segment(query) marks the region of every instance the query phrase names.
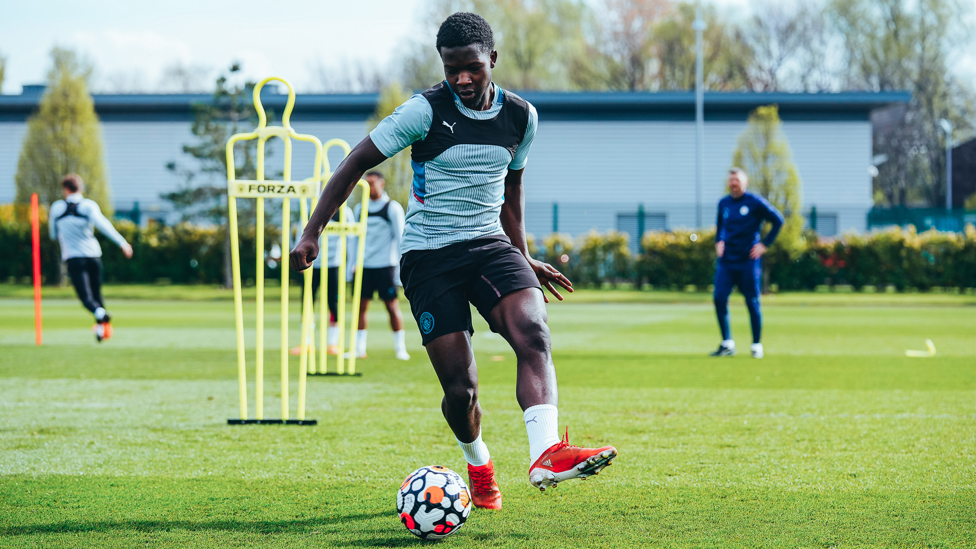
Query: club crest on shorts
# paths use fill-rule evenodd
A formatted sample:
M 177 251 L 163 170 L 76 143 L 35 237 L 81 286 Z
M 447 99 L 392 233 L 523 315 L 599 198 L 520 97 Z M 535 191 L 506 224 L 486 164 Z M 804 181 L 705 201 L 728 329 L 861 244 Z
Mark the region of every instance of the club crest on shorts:
M 424 312 L 420 318 L 419 326 L 421 330 L 424 334 L 429 334 L 433 330 L 435 322 L 433 315 L 428 312 Z
M 740 215 L 744 216 L 748 215 L 749 211 L 749 207 L 745 205 L 742 205 L 739 211 Z

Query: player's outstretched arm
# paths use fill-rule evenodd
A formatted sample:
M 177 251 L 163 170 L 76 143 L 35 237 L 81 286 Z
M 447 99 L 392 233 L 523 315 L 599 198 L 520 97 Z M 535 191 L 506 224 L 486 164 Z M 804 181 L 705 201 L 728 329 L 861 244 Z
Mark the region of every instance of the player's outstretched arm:
M 325 226 L 341 205 L 348 199 L 356 184 L 363 176 L 365 172 L 383 162 L 387 158 L 376 146 L 368 135 L 351 150 L 350 154 L 343 160 L 325 186 L 320 199 L 307 224 L 300 238 L 290 253 L 291 267 L 297 271 L 303 271 L 309 267 L 318 255 L 319 251 L 318 241 Z
M 558 285 L 570 292 L 574 291 L 570 280 L 549 264 L 534 259 L 528 252 L 524 224 L 524 198 L 522 178 L 524 169 L 508 171 L 505 182 L 505 199 L 500 212 L 500 219 L 504 232 L 510 239 L 512 243 L 526 258 L 529 264 L 538 277 L 541 284 L 546 288 L 559 300 L 564 300 L 562 296 L 553 284 Z M 550 300 L 544 295 L 547 304 Z
M 102 214 L 98 204 L 92 201 L 88 201 L 89 217 L 98 229 L 101 232 L 115 242 L 121 249 L 126 258 L 131 258 L 133 254 L 133 250 L 131 246 L 117 230 L 111 222 Z

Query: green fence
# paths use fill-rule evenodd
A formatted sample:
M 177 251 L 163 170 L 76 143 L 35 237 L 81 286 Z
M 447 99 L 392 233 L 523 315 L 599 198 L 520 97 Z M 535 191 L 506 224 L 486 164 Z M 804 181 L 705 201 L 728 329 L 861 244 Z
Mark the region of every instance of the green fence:
M 913 208 L 900 207 L 896 208 L 874 208 L 868 212 L 868 230 L 893 226 L 906 228 L 910 225 L 915 227 L 919 232 L 933 229 L 940 231 L 962 232 L 966 225 L 976 225 L 976 210 L 956 209 L 949 211 L 943 208 Z

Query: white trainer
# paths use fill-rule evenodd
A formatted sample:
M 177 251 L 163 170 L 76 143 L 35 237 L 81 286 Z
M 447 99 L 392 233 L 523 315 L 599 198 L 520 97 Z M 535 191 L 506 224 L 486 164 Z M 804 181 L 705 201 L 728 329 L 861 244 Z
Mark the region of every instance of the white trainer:
M 751 354 L 753 358 L 760 359 L 764 357 L 764 351 L 762 343 L 756 343 L 751 345 Z
M 400 351 L 396 351 L 396 358 L 399 360 L 405 361 L 410 360 L 410 356 L 408 352 L 405 350 L 398 350 Z

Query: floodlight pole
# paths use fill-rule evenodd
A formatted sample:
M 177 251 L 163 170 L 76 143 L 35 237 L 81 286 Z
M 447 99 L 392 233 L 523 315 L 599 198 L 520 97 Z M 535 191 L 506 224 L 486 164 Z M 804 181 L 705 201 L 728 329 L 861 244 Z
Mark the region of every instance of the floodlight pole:
M 704 98 L 703 79 L 703 35 L 706 25 L 703 19 L 700 4 L 696 9 L 696 18 L 692 25 L 696 35 L 696 98 L 696 222 L 696 228 L 702 228 L 702 188 L 704 153 L 704 132 L 703 109 Z
M 952 125 L 950 121 L 946 119 L 940 119 L 939 124 L 946 135 L 946 206 L 947 212 L 951 213 L 952 207 L 952 150 L 953 146 L 952 137 Z

